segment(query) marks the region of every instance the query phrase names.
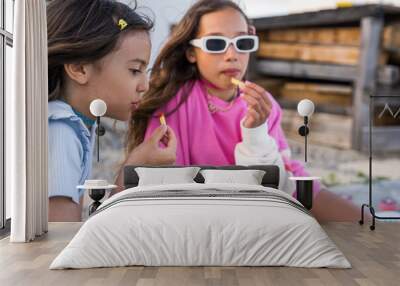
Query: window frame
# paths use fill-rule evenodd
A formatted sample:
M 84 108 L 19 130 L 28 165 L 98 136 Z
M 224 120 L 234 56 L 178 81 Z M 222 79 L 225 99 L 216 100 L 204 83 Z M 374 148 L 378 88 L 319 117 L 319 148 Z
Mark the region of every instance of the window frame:
M 6 83 L 5 79 L 6 73 L 6 50 L 7 46 L 13 48 L 13 34 L 6 30 L 6 1 L 11 1 L 13 6 L 13 12 L 14 14 L 15 0 L 0 0 L 0 11 L 1 15 L 0 24 L 0 237 L 4 236 L 8 234 L 10 230 L 10 219 L 7 219 L 6 204 L 5 172 L 5 126 L 6 128 L 5 119 L 5 103 Z M 14 18 L 14 15 L 10 16 Z

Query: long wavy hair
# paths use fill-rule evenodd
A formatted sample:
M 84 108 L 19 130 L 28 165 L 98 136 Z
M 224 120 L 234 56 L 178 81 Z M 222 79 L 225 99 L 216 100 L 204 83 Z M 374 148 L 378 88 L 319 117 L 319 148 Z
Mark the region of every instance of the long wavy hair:
M 114 0 L 48 0 L 47 13 L 48 43 L 48 89 L 49 95 L 48 100 L 50 101 L 62 98 L 62 94 L 65 78 L 64 65 L 70 63 L 94 63 L 101 59 L 115 49 L 123 36 L 132 31 L 150 31 L 153 26 L 152 20 L 148 17 L 135 12 L 136 8 L 136 1 L 132 1 L 135 7 L 133 8 Z M 121 18 L 128 25 L 121 30 L 120 23 Z
M 189 9 L 178 24 L 174 28 L 171 35 L 163 47 L 160 53 L 156 59 L 150 77 L 149 90 L 145 93 L 137 110 L 133 113 L 130 121 L 126 145 L 126 151 L 128 155 L 136 146 L 143 142 L 148 123 L 153 114 L 157 109 L 166 104 L 175 96 L 180 88 L 185 87 L 184 94 L 177 106 L 166 115 L 174 113 L 187 99 L 193 86 L 195 80 L 199 79 L 200 75 L 196 64 L 190 63 L 186 56 L 187 50 L 191 47 L 189 42 L 197 36 L 200 21 L 202 16 L 209 13 L 219 11 L 228 8 L 232 8 L 240 12 L 250 25 L 250 22 L 248 18 L 239 6 L 230 0 L 200 0 Z

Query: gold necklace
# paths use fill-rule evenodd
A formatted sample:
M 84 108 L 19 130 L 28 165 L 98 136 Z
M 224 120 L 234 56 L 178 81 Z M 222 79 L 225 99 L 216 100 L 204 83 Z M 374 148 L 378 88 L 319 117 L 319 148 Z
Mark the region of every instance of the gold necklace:
M 210 113 L 222 112 L 226 112 L 230 110 L 233 106 L 235 99 L 238 96 L 236 95 L 234 96 L 227 107 L 223 108 L 220 107 L 215 105 L 215 104 L 211 102 L 212 97 L 216 97 L 215 96 L 211 96 L 208 92 L 207 90 L 206 92 L 207 102 L 208 108 Z

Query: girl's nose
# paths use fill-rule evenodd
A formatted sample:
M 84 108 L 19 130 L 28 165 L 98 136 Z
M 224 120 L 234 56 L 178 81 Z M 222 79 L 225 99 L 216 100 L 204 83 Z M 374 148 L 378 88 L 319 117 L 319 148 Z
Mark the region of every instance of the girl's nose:
M 141 80 L 141 81 L 137 86 L 137 92 L 144 93 L 142 92 L 146 92 L 149 88 L 149 80 L 147 75 L 148 74 L 144 75 L 143 80 Z
M 230 44 L 225 54 L 225 59 L 228 61 L 236 61 L 238 58 L 238 53 L 235 48 L 233 44 Z

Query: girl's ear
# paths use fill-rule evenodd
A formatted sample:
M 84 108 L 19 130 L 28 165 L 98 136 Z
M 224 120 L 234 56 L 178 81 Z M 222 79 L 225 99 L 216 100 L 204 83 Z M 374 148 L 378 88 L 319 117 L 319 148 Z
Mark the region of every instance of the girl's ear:
M 256 27 L 253 25 L 249 25 L 249 34 L 252 35 L 256 35 Z
M 89 79 L 90 75 L 90 69 L 88 65 L 80 64 L 64 64 L 64 69 L 69 78 L 71 78 L 71 79 L 79 84 L 83 85 L 87 83 Z
M 197 61 L 196 56 L 194 50 L 195 49 L 191 47 L 186 50 L 186 56 L 187 60 L 191 63 L 195 63 Z

